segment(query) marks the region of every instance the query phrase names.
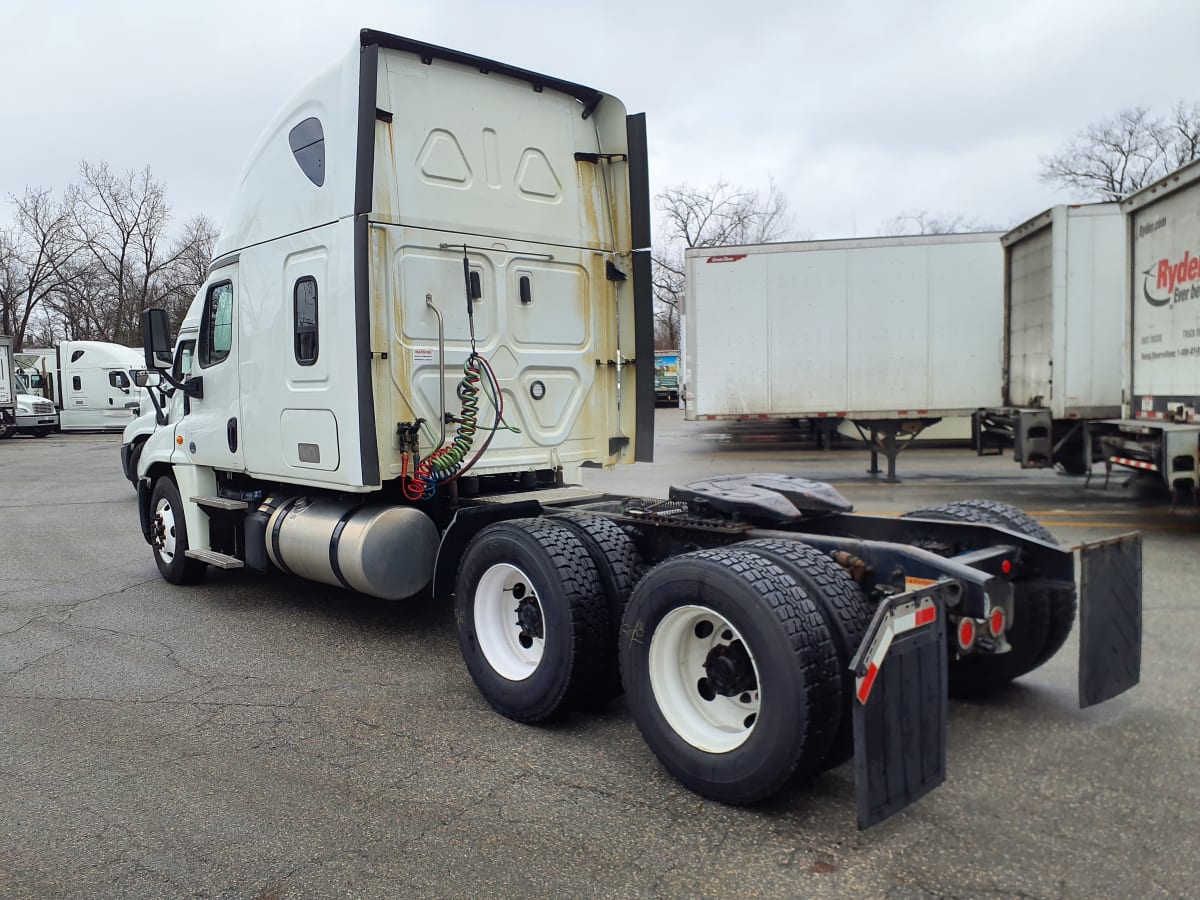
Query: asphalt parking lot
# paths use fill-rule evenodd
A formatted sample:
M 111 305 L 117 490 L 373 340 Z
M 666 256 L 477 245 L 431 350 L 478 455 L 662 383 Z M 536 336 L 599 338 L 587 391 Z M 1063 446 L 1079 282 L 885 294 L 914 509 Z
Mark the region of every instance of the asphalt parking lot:
M 669 484 L 716 472 L 784 471 L 833 482 L 864 512 L 889 513 L 981 495 L 1027 508 L 1067 543 L 1132 529 L 1145 532 L 1143 682 L 1129 693 L 1085 712 L 1076 708 L 1074 635 L 1060 654 L 995 701 L 952 704 L 946 784 L 875 830 L 855 830 L 853 766 L 843 766 L 752 809 L 729 808 L 700 799 L 671 780 L 644 746 L 623 703 L 543 727 L 519 726 L 492 713 L 461 664 L 450 610 L 430 602 L 388 603 L 284 577 L 213 571 L 201 587 L 175 589 L 161 580 L 138 528 L 134 493 L 119 472 L 117 435 L 80 435 L 0 440 L 0 897 L 141 897 L 478 896 L 1065 897 L 1196 896 L 1200 853 L 1200 614 L 1193 599 L 1200 576 L 1200 517 L 1134 485 L 1101 491 L 1048 472 L 1022 472 L 1007 458 L 977 458 L 963 448 L 915 448 L 901 457 L 899 486 L 868 479 L 863 449 L 817 451 L 789 443 L 787 433 L 688 425 L 675 410 L 661 410 L 656 464 L 588 474 L 589 486 L 662 496 Z

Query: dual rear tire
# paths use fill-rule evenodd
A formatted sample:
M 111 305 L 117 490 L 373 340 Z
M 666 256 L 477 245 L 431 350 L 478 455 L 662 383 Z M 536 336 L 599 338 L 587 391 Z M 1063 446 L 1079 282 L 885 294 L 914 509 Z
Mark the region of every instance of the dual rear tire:
M 785 569 L 761 554 L 738 545 L 727 549 L 697 551 L 672 558 L 656 567 L 639 583 L 626 610 L 619 651 L 623 680 L 635 722 L 652 752 L 674 777 L 697 794 L 726 803 L 745 804 L 764 799 L 795 778 L 806 778 L 822 770 L 838 737 L 844 688 L 836 649 L 818 603 Z
M 667 770 L 692 791 L 721 802 L 741 804 L 762 800 L 793 779 L 809 777 L 846 759 L 852 746 L 848 661 L 869 621 L 870 611 L 863 593 L 833 562 L 811 548 L 789 541 L 750 542 L 724 549 L 696 551 L 664 561 L 633 586 L 643 566 L 632 541 L 616 524 L 601 517 L 572 515 L 506 521 L 486 527 L 470 542 L 460 565 L 454 601 L 459 640 L 469 673 L 488 703 L 501 714 L 520 722 L 540 722 L 564 710 L 594 707 L 616 694 L 616 661 L 633 717 L 649 747 Z
M 977 698 L 995 694 L 1015 679 L 1029 673 L 1049 660 L 1064 644 L 1073 626 L 1077 607 L 1076 593 L 1073 585 L 1068 587 L 1031 581 L 1017 581 L 1013 583 L 1015 609 L 1006 636 L 1011 648 L 1006 654 L 971 654 L 950 661 L 948 669 L 949 689 L 952 695 L 967 698 Z M 1023 511 L 1003 503 L 984 500 L 967 500 L 904 514 L 909 517 L 996 525 L 1051 544 L 1058 544 L 1051 532 Z M 955 548 L 938 548 L 939 552 L 952 553 Z

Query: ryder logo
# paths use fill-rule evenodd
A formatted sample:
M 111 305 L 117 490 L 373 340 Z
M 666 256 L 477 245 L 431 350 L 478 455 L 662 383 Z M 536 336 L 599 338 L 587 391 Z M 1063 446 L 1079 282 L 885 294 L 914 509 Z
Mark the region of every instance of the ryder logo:
M 1192 296 L 1200 296 L 1200 257 L 1191 257 L 1190 251 L 1186 251 L 1182 259 L 1174 263 L 1165 257 L 1144 271 L 1143 291 L 1144 297 L 1149 304 L 1156 307 L 1164 307 L 1173 301 L 1182 302 Z M 1151 279 L 1155 284 L 1153 294 L 1150 287 Z

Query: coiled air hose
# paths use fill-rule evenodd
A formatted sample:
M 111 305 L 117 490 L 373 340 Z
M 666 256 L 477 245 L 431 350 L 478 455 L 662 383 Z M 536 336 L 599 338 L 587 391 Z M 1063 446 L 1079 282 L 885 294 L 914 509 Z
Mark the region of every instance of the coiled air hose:
M 408 499 L 414 502 L 433 498 L 438 486 L 452 481 L 469 471 L 482 456 L 501 427 L 518 434 L 520 430 L 503 421 L 503 395 L 496 375 L 485 358 L 477 352 L 474 324 L 473 294 L 467 249 L 464 244 L 462 261 L 471 347 L 471 352 L 464 363 L 463 374 L 458 390 L 462 405 L 455 436 L 450 444 L 438 448 L 416 463 L 410 479 L 408 469 L 409 457 L 402 457 L 401 488 Z M 464 461 L 471 450 L 478 428 L 479 394 L 482 383 L 496 412 L 495 420 L 482 446 L 464 466 Z

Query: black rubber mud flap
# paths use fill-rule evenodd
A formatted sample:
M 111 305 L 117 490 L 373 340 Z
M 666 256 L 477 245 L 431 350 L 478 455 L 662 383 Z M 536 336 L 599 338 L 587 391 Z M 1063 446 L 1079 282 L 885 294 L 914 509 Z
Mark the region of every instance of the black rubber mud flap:
M 858 825 L 861 830 L 882 822 L 941 784 L 945 780 L 946 730 L 948 704 L 946 598 L 962 588 L 957 582 L 943 582 L 892 597 L 881 604 L 851 664 L 856 683 L 854 709 L 854 748 Z
M 1081 561 L 1079 691 L 1080 708 L 1085 708 L 1115 697 L 1138 683 L 1140 676 L 1142 621 L 1142 543 L 1140 533 L 1135 532 L 1079 546 Z

